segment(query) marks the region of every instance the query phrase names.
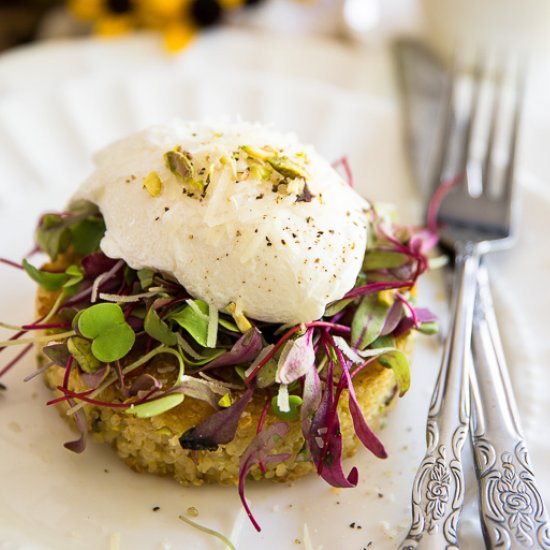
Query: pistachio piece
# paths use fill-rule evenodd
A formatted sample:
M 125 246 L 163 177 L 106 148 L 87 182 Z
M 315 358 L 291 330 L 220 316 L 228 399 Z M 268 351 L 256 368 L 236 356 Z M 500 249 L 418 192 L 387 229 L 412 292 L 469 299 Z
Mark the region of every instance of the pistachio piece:
M 228 408 L 232 403 L 231 398 L 231 394 L 230 393 L 226 393 L 218 400 L 218 405 L 223 408 Z
M 176 147 L 175 149 L 164 154 L 164 157 L 167 168 L 182 182 L 200 190 L 204 189 L 204 180 L 195 177 L 195 171 L 192 161 L 192 157 L 190 153 L 186 151 L 182 151 L 180 147 Z
M 273 153 L 262 148 L 246 145 L 239 147 L 251 157 L 258 160 L 265 161 L 273 155 Z
M 143 186 L 149 193 L 153 198 L 159 196 L 162 190 L 162 183 L 159 176 L 157 172 L 153 171 L 143 178 Z
M 290 194 L 301 195 L 304 190 L 305 185 L 305 180 L 302 178 L 296 178 L 287 183 L 287 192 Z
M 238 309 L 235 303 L 232 302 L 226 306 L 226 310 L 234 319 L 236 324 L 239 329 L 243 334 L 252 328 L 251 324 L 244 314 Z
M 273 172 L 270 168 L 264 165 L 254 164 L 249 167 L 249 173 L 248 178 L 253 180 L 264 181 L 268 179 Z
M 265 160 L 272 168 L 283 176 L 290 179 L 301 178 L 306 179 L 309 177 L 309 173 L 301 166 L 286 156 L 277 157 L 279 156 L 268 156 Z
M 92 374 L 98 370 L 102 366 L 99 360 L 92 354 L 91 347 L 91 341 L 81 337 L 75 336 L 67 339 L 67 348 L 69 352 L 74 358 L 82 370 L 88 374 Z

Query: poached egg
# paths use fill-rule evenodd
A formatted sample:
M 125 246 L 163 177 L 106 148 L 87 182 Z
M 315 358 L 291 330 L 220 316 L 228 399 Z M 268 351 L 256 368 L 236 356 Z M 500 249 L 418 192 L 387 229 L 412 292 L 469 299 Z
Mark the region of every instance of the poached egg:
M 147 268 L 171 274 L 193 296 L 220 310 L 231 307 L 238 312 L 257 320 L 287 324 L 305 323 L 320 318 L 330 302 L 342 298 L 354 285 L 362 263 L 367 243 L 369 203 L 348 186 L 332 166 L 311 147 L 300 143 L 293 134 L 283 134 L 261 125 L 244 123 L 218 124 L 194 123 L 177 120 L 136 133 L 111 145 L 95 156 L 95 170 L 72 199 L 85 199 L 97 204 L 105 220 L 106 232 L 99 246 L 108 257 L 122 259 L 133 269 Z

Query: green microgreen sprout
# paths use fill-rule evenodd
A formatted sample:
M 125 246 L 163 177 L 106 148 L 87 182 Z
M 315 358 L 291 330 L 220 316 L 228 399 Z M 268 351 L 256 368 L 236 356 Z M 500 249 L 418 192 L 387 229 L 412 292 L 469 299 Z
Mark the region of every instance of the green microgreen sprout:
M 170 314 L 168 318 L 175 321 L 181 327 L 188 332 L 197 343 L 204 347 L 207 347 L 209 319 L 208 310 L 208 305 L 203 300 L 188 300 L 186 306 L 179 310 Z
M 87 339 L 77 336 L 73 336 L 67 340 L 67 350 L 74 358 L 82 370 L 87 373 L 92 374 L 101 368 L 102 364 L 93 354 L 91 348 L 92 343 Z
M 69 210 L 65 215 L 53 214 L 47 214 L 43 216 L 35 236 L 38 246 L 54 260 L 72 245 L 77 253 L 84 255 L 96 250 L 105 231 L 105 224 L 99 213 L 97 206 L 85 200 L 81 200 L 72 204 Z
M 144 330 L 149 336 L 168 346 L 174 346 L 177 342 L 177 336 L 170 328 L 167 323 L 162 320 L 156 311 L 154 305 L 147 310 L 144 321 Z
M 106 363 L 118 360 L 127 355 L 135 341 L 135 332 L 125 320 L 123 312 L 119 305 L 111 303 L 101 303 L 90 306 L 80 314 L 77 324 L 79 333 L 85 337 L 92 340 L 91 349 L 93 355 L 100 361 Z
M 138 418 L 148 418 L 162 414 L 178 406 L 183 402 L 185 397 L 183 393 L 170 393 L 160 398 L 137 405 L 132 405 L 124 411 L 128 414 L 132 414 Z
M 149 269 L 142 269 L 137 271 L 137 276 L 139 280 L 142 290 L 148 290 L 152 286 L 155 272 Z

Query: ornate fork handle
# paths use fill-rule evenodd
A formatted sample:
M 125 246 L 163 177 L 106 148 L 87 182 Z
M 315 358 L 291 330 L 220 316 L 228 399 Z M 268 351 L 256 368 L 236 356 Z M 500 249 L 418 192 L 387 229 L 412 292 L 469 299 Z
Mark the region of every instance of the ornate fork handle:
M 520 423 L 497 326 L 488 281 L 487 271 L 482 267 L 479 272 L 478 301 L 475 312 L 472 347 L 475 369 L 473 384 L 472 442 L 480 486 L 480 515 L 487 547 L 514 550 L 534 548 L 550 549 L 550 529 L 543 500 L 536 485 Z
M 452 316 L 442 362 L 429 410 L 426 430 L 427 446 L 426 454 L 417 472 L 412 488 L 412 523 L 407 537 L 401 546 L 401 550 L 411 550 L 415 548 L 427 548 L 435 550 L 458 549 L 456 530 L 464 496 L 464 484 L 461 455 L 462 448 L 468 433 L 470 412 L 469 375 L 466 358 L 469 351 L 479 257 L 474 249 L 467 249 L 456 256 L 455 277 L 452 306 Z

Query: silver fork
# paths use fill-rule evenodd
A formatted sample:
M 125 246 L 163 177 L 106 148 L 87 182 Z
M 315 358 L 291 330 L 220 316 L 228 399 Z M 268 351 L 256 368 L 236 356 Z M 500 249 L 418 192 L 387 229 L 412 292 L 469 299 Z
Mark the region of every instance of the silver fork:
M 477 302 L 474 314 L 474 328 L 472 338 L 473 369 L 471 382 L 472 394 L 472 411 L 471 434 L 480 489 L 480 517 L 487 548 L 509 550 L 535 548 L 550 549 L 550 528 L 543 500 L 535 480 L 508 372 L 493 306 L 487 270 L 483 266 L 479 273 Z
M 473 90 L 471 102 L 465 112 L 457 106 L 458 82 L 465 75 L 455 67 L 449 94 L 448 118 L 443 135 L 438 174 L 438 181 L 445 180 L 450 173 L 464 173 L 464 184 L 450 190 L 440 206 L 437 218 L 442 227 L 440 233 L 441 243 L 453 251 L 455 258 L 454 279 L 449 330 L 438 377 L 429 410 L 426 430 L 427 450 L 417 472 L 412 488 L 412 525 L 400 549 L 427 548 L 435 550 L 458 548 L 457 527 L 464 497 L 464 481 L 461 456 L 470 421 L 469 358 L 477 279 L 482 256 L 487 253 L 508 248 L 513 242 L 515 233 L 514 171 L 521 99 L 521 78 L 516 85 L 513 120 L 508 141 L 502 192 L 496 197 L 489 188 L 493 176 L 493 159 L 501 93 L 497 93 L 492 103 L 486 151 L 482 159 L 472 156 L 472 141 L 479 114 L 481 83 L 487 79 L 482 64 L 479 60 L 471 77 Z M 498 79 L 498 89 L 503 83 Z

